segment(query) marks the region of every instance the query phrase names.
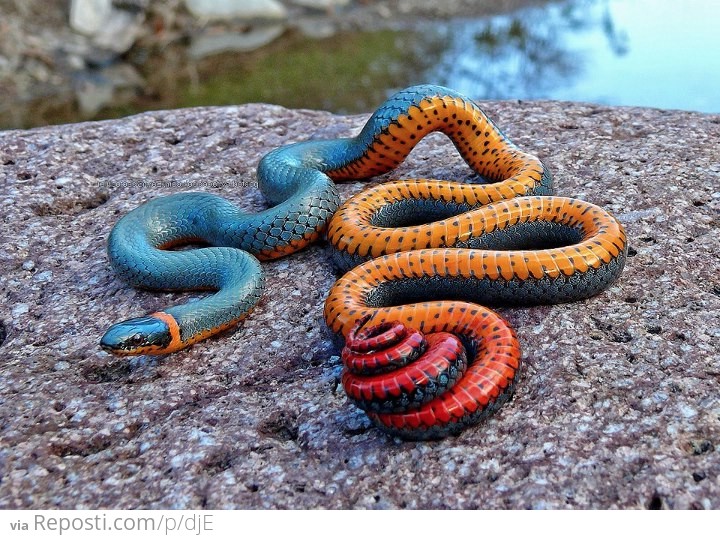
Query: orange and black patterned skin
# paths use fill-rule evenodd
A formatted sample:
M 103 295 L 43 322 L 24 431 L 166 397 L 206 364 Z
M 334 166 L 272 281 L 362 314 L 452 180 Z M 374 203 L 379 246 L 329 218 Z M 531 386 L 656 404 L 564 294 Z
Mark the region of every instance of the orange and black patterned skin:
M 604 290 L 619 277 L 626 259 L 627 242 L 623 228 L 615 218 L 597 206 L 575 199 L 544 195 L 552 193 L 552 177 L 541 161 L 513 145 L 473 102 L 441 88 L 423 86 L 429 93 L 407 109 L 377 139 L 366 160 L 352 165 L 348 173 L 382 172 L 404 157 L 423 135 L 438 129 L 449 136 L 472 169 L 491 184 L 473 184 L 420 180 L 394 181 L 365 190 L 342 205 L 329 224 L 328 237 L 336 264 L 347 272 L 332 288 L 325 304 L 325 319 L 331 329 L 350 338 L 344 362 L 372 355 L 371 361 L 383 361 L 386 344 L 356 346 L 359 339 L 373 341 L 379 333 L 401 329 L 426 334 L 448 333 L 458 337 L 468 351 L 467 371 L 450 379 L 444 364 L 432 362 L 446 390 L 420 388 L 423 396 L 433 390 L 437 396 L 418 405 L 419 396 L 407 394 L 423 375 L 400 366 L 396 371 L 370 370 L 358 374 L 370 383 L 362 384 L 349 364 L 346 391 L 384 431 L 408 439 L 432 439 L 455 433 L 493 413 L 511 394 L 521 362 L 520 346 L 512 329 L 500 316 L 479 304 L 551 304 L 588 298 Z

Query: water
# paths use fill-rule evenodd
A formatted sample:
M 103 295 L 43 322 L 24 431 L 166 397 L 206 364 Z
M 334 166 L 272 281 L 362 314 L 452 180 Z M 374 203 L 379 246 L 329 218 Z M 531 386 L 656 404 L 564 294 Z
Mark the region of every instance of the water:
M 585 51 L 583 73 L 568 86 L 553 93 L 552 98 L 577 100 L 582 99 L 614 105 L 635 105 L 720 113 L 720 2 L 712 0 L 691 0 L 683 2 L 642 0 L 624 1 L 616 0 L 608 3 L 602 37 L 598 31 L 570 35 L 569 42 L 573 49 Z M 608 37 L 604 47 L 603 37 Z
M 617 0 L 595 1 L 586 0 L 558 3 L 479 21 L 453 21 L 447 29 L 448 45 L 440 58 L 440 66 L 429 73 L 447 84 L 480 98 L 554 99 L 591 102 L 612 105 L 630 105 L 720 113 L 720 2 L 709 0 L 692 0 L 681 2 L 666 0 Z
M 347 113 L 371 111 L 393 91 L 412 84 L 429 82 L 449 86 L 477 99 L 551 99 L 720 113 L 720 0 L 568 0 L 548 3 L 501 16 L 434 21 L 412 24 L 404 29 L 348 33 L 317 41 L 293 33 L 253 53 L 223 53 L 200 59 L 190 59 L 183 48 L 168 49 L 162 57 L 145 57 L 142 51 L 134 55 L 145 59 L 137 65 L 147 84 L 140 96 L 128 91 L 98 114 L 83 116 L 66 98 L 55 105 L 47 100 L 28 106 L 22 125 L 3 125 L 0 116 L 0 128 L 122 116 L 150 109 L 262 102 Z
M 432 82 L 448 86 L 479 99 L 552 99 L 720 113 L 720 2 L 713 0 L 574 0 L 549 3 L 502 16 L 423 23 L 411 31 L 375 32 L 339 36 L 327 41 L 298 41 L 260 55 L 233 77 L 234 68 L 217 59 L 219 68 L 206 79 L 210 85 L 198 88 L 195 95 L 206 95 L 202 103 L 224 103 L 263 100 L 291 106 L 323 108 L 339 112 L 369 111 L 392 91 L 413 83 Z M 185 103 L 201 104 L 189 91 Z M 213 91 L 223 91 L 219 101 Z
M 239 72 L 217 58 L 218 65 L 205 86 L 195 92 L 206 98 L 185 100 L 188 104 L 245 102 L 257 99 L 297 107 L 323 108 L 338 112 L 370 111 L 393 91 L 414 83 L 430 82 L 446 85 L 477 99 L 551 99 L 720 113 L 720 2 L 715 0 L 570 0 L 524 9 L 511 14 L 486 18 L 427 22 L 406 31 L 382 31 L 339 36 L 327 41 L 298 41 L 262 55 Z

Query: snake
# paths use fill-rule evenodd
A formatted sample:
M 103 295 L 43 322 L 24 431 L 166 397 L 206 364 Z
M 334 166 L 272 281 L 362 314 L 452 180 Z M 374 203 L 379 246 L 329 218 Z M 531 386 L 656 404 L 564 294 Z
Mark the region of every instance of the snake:
M 177 351 L 238 324 L 256 305 L 263 293 L 264 280 L 259 260 L 271 260 L 296 252 L 326 234 L 333 262 L 343 274 L 332 287 L 323 307 L 328 328 L 345 338 L 343 385 L 348 395 L 382 431 L 408 439 L 434 439 L 457 433 L 494 413 L 512 394 L 522 360 L 518 337 L 504 318 L 485 306 L 550 304 L 584 299 L 603 291 L 620 276 L 627 256 L 627 238 L 620 222 L 600 207 L 582 200 L 554 196 L 553 177 L 541 159 L 518 148 L 472 100 L 449 88 L 421 84 L 397 92 L 379 107 L 356 136 L 326 140 L 307 140 L 272 149 L 257 166 L 258 185 L 270 208 L 248 214 L 220 196 L 199 192 L 180 193 L 151 200 L 121 217 L 108 237 L 107 255 L 115 272 L 130 285 L 157 290 L 207 289 L 216 291 L 205 298 L 113 324 L 101 339 L 101 348 L 118 355 L 161 354 Z M 408 179 L 383 183 L 360 192 L 343 204 L 334 182 L 370 178 L 396 170 L 422 138 L 434 131 L 447 135 L 477 178 L 471 182 Z M 208 247 L 177 250 L 178 246 L 194 243 Z

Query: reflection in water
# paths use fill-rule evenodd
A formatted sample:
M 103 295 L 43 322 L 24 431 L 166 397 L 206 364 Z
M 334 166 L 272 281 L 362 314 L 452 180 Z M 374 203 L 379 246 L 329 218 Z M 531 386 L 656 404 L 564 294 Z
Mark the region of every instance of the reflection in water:
M 428 79 L 457 88 L 478 99 L 549 99 L 585 101 L 615 105 L 629 105 L 720 112 L 720 53 L 720 35 L 715 26 L 720 17 L 720 2 L 709 0 L 678 2 L 671 0 L 568 0 L 486 19 L 462 20 L 429 27 L 426 33 L 441 34 L 446 44 L 434 67 L 427 72 Z
M 559 26 L 564 20 L 545 21 L 544 25 L 537 20 L 542 13 L 538 11 L 529 16 L 520 15 L 496 17 L 481 21 L 465 21 L 453 22 L 445 29 L 447 42 L 446 50 L 439 59 L 435 68 L 428 73 L 430 78 L 479 99 L 538 98 L 543 97 L 548 88 L 573 76 L 581 70 L 577 55 L 565 49 L 558 38 Z
M 595 23 L 584 32 L 570 32 L 565 36 L 566 48 L 581 51 L 586 72 L 566 85 L 560 85 L 549 92 L 548 97 L 556 99 L 581 100 L 617 105 L 633 105 L 715 112 L 720 112 L 720 54 L 715 53 L 720 47 L 720 34 L 717 30 L 717 22 L 720 18 L 720 2 L 713 0 L 690 0 L 683 2 L 668 0 L 607 0 L 588 3 L 583 16 Z
M 409 84 L 428 82 L 450 86 L 477 99 L 550 99 L 587 101 L 617 105 L 633 105 L 720 112 L 720 92 L 716 90 L 720 73 L 720 55 L 703 54 L 703 50 L 720 50 L 720 33 L 715 30 L 713 21 L 720 20 L 720 2 L 696 0 L 681 3 L 673 0 L 565 0 L 494 17 L 426 22 L 409 31 L 383 31 L 340 35 L 321 41 L 294 38 L 250 55 L 220 56 L 196 63 L 199 83 L 194 89 L 187 85 L 174 105 L 219 104 L 264 101 L 296 107 L 322 108 L 338 112 L 370 111 L 396 89 Z
M 180 89 L 175 105 L 183 106 L 264 101 L 295 107 L 318 108 L 345 113 L 371 110 L 395 90 L 411 84 L 430 82 L 449 86 L 478 99 L 547 98 L 555 87 L 568 84 L 585 73 L 584 53 L 567 46 L 566 35 L 603 30 L 609 42 L 621 50 L 622 32 L 616 31 L 605 2 L 605 11 L 599 11 L 596 0 L 576 0 L 489 18 L 426 22 L 409 31 L 382 31 L 339 35 L 321 42 L 295 37 L 249 55 L 224 54 L 191 63 L 199 83 Z
M 174 106 L 221 104 L 263 101 L 294 107 L 319 108 L 345 113 L 371 110 L 395 90 L 411 84 L 429 82 L 449 86 L 478 99 L 549 98 L 556 87 L 569 85 L 586 73 L 585 52 L 568 45 L 568 36 L 601 31 L 610 45 L 619 53 L 627 49 L 627 34 L 616 29 L 607 3 L 594 0 L 576 0 L 518 11 L 514 14 L 484 18 L 426 22 L 411 30 L 344 34 L 320 41 L 295 36 L 249 55 L 227 54 L 210 57 L 188 64 L 197 83 L 183 86 L 174 95 Z
M 627 32 L 617 27 L 608 1 L 577 0 L 522 10 L 513 14 L 478 20 L 462 20 L 453 22 L 438 31 L 444 31 L 446 46 L 436 68 L 428 73 L 431 79 L 440 80 L 443 84 L 455 87 L 479 99 L 528 99 L 551 98 L 556 87 L 569 85 L 586 75 L 589 61 L 588 51 L 570 45 L 574 35 L 602 35 L 607 45 L 615 56 L 627 55 L 629 48 L 629 37 Z
M 246 102 L 267 102 L 281 104 L 288 107 L 325 109 L 345 113 L 370 110 L 387 97 L 388 92 L 417 82 L 441 49 L 437 39 L 409 31 L 385 31 L 343 34 L 322 40 L 313 40 L 297 36 L 242 57 L 232 54 L 225 54 L 203 59 L 191 65 L 196 70 L 198 83 L 180 90 L 178 104 L 182 106 L 213 104 L 232 104 Z
M 172 47 L 138 67 L 147 85 L 134 99 L 104 110 L 94 118 L 116 117 L 150 109 L 203 105 L 220 105 L 262 101 L 293 107 L 318 108 L 345 113 L 371 111 L 393 91 L 411 84 L 428 82 L 447 85 L 477 99 L 556 99 L 720 112 L 720 55 L 702 52 L 720 50 L 720 33 L 713 27 L 720 18 L 720 2 L 709 0 L 565 0 L 494 17 L 425 22 L 409 30 L 345 33 L 319 41 L 291 34 L 255 52 L 226 53 L 196 60 L 183 47 Z M 77 109 L 65 101 L 50 118 L 46 100 L 29 108 L 44 111 L 42 116 L 26 120 L 23 126 L 78 120 Z
M 615 55 L 620 56 L 627 54 L 629 51 L 629 37 L 626 31 L 616 28 L 609 5 L 606 5 L 602 19 L 602 25 L 601 25 L 603 32 L 607 37 L 610 48 Z

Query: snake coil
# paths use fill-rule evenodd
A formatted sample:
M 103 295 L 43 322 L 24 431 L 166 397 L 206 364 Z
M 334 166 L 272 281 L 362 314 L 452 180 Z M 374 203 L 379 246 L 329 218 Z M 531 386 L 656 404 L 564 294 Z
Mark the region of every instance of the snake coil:
M 421 439 L 438 438 L 463 428 L 486 417 L 510 395 L 514 374 L 519 363 L 517 348 L 509 348 L 511 354 L 516 354 L 511 361 L 515 367 L 498 366 L 488 369 L 487 356 L 480 355 L 469 361 L 464 344 L 456 334 L 445 332 L 424 334 L 399 322 L 385 323 L 370 327 L 366 327 L 369 315 L 360 319 L 348 334 L 341 356 L 345 368 L 342 377 L 342 383 L 347 396 L 360 408 L 366 412 L 376 426 L 388 433 L 408 439 Z M 477 400 L 487 400 L 493 393 L 483 393 L 483 388 L 493 384 L 504 391 L 502 398 L 480 412 L 473 414 L 478 405 Z M 492 381 L 496 374 L 505 378 L 504 382 Z
M 465 345 L 460 337 L 450 332 L 423 333 L 396 321 L 367 326 L 371 314 L 361 318 L 347 335 L 341 357 L 344 366 L 342 384 L 348 398 L 357 406 L 364 411 L 377 427 L 389 434 L 412 440 L 437 439 L 459 431 L 491 415 L 512 393 L 515 375 L 520 364 L 520 352 L 515 339 L 505 337 L 511 329 L 498 317 L 488 310 L 484 320 L 493 323 L 498 333 L 496 343 L 484 348 L 483 341 L 466 339 Z M 473 352 L 468 359 L 466 344 Z
M 355 137 L 300 142 L 273 149 L 258 162 L 258 186 L 271 206 L 257 213 L 245 213 L 226 200 L 206 193 L 180 193 L 148 202 L 121 218 L 107 239 L 110 264 L 125 282 L 145 288 L 164 290 L 214 289 L 211 296 L 113 324 L 99 341 L 102 349 L 120 355 L 172 353 L 236 325 L 258 303 L 265 284 L 258 259 L 273 259 L 293 253 L 318 239 L 326 231 L 336 264 L 347 273 L 334 284 L 325 303 L 325 321 L 334 332 L 347 336 L 345 389 L 382 429 L 409 439 L 438 438 L 456 432 L 494 412 L 511 394 L 521 361 L 518 338 L 504 319 L 478 303 L 527 305 L 559 303 L 587 298 L 601 292 L 618 278 L 626 261 L 627 239 L 619 221 L 599 207 L 573 198 L 553 197 L 552 176 L 542 161 L 514 145 L 473 101 L 448 88 L 424 84 L 405 89 L 386 100 Z M 448 136 L 482 184 L 417 179 L 388 182 L 365 190 L 343 204 L 333 181 L 373 177 L 397 168 L 423 137 L 435 131 Z M 199 242 L 211 247 L 177 251 L 177 245 Z

